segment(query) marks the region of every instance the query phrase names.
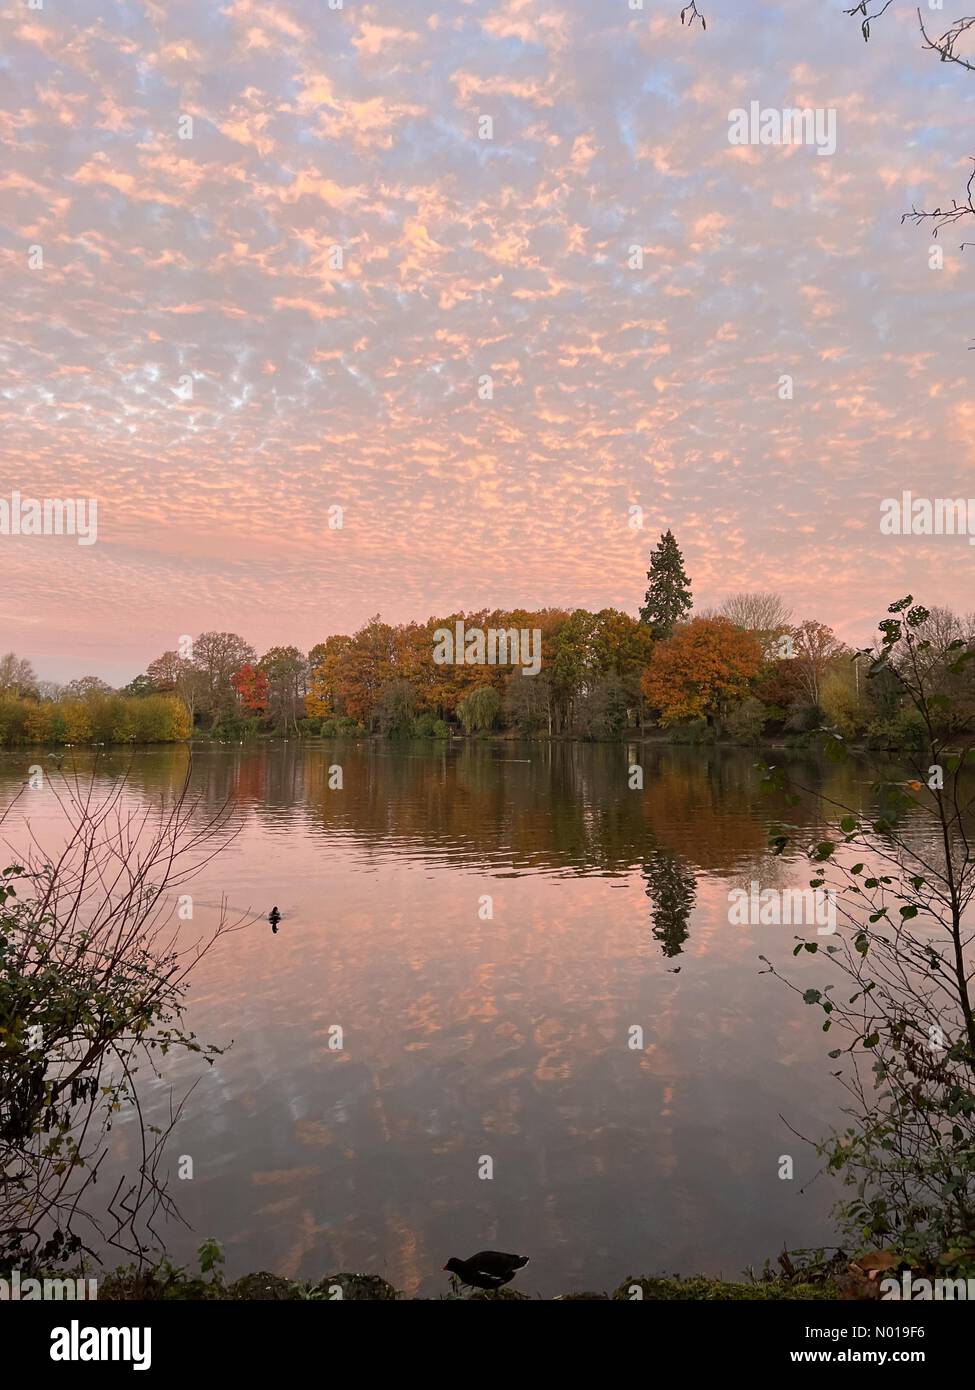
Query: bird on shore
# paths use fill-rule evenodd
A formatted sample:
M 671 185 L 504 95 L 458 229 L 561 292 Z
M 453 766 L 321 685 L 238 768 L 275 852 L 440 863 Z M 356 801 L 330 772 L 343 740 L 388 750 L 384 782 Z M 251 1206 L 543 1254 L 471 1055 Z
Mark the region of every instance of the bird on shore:
M 276 934 L 278 929 L 278 924 L 282 918 L 277 905 L 274 905 L 268 917 L 268 920 L 272 928 L 272 933 Z
M 463 1285 L 490 1291 L 498 1289 L 511 1281 L 517 1271 L 528 1263 L 529 1257 L 494 1251 L 480 1251 L 466 1261 L 452 1256 L 443 1268 L 455 1275 Z

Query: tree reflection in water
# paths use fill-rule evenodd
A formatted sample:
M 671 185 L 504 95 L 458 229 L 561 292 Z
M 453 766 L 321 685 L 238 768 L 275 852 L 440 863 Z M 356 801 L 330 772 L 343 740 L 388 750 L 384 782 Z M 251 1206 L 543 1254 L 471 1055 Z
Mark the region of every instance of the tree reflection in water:
M 689 933 L 688 921 L 696 900 L 695 877 L 689 868 L 675 856 L 657 848 L 642 864 L 641 872 L 646 884 L 645 892 L 651 900 L 652 936 L 661 943 L 663 956 L 669 959 L 681 954 Z

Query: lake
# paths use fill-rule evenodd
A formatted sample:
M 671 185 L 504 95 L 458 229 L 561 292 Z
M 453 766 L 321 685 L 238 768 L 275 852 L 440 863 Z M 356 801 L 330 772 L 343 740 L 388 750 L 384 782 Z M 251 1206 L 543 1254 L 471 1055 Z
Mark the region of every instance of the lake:
M 816 1154 L 789 1129 L 815 1139 L 840 1118 L 841 1099 L 819 1013 L 762 971 L 761 952 L 806 988 L 830 979 L 821 959 L 791 959 L 798 928 L 729 925 L 728 891 L 757 879 L 764 887 L 808 884 L 805 862 L 767 858 L 767 826 L 777 815 L 758 785 L 755 752 L 730 749 L 455 742 L 400 745 L 345 741 L 202 747 L 193 753 L 192 786 L 213 809 L 228 801 L 240 833 L 192 884 L 195 926 L 214 920 L 223 894 L 233 910 L 283 914 L 277 935 L 265 922 L 222 939 L 192 979 L 188 1023 L 204 1041 L 233 1046 L 207 1071 L 197 1058 L 171 1057 L 149 1100 L 159 1106 L 201 1076 L 168 1147 L 175 1195 L 191 1231 L 171 1222 L 164 1230 L 170 1255 L 186 1263 L 206 1235 L 223 1242 L 230 1276 L 257 1269 L 309 1279 L 342 1270 L 380 1274 L 402 1290 L 428 1296 L 446 1290 L 445 1259 L 489 1247 L 526 1253 L 532 1261 L 517 1287 L 542 1294 L 616 1287 L 627 1274 L 703 1273 L 733 1278 L 781 1250 L 835 1241 L 828 1212 L 841 1190 L 816 1174 Z M 106 781 L 126 768 L 134 806 L 176 794 L 190 755 L 181 747 L 107 753 L 95 774 Z M 63 826 L 51 785 L 22 795 L 3 826 L 11 861 L 29 823 L 42 845 L 55 847 Z M 871 793 L 863 770 L 795 760 L 796 777 L 858 807 Z M 54 763 L 31 749 L 0 756 L 0 805 L 8 805 L 30 762 Z M 134 1151 L 135 1124 L 117 1124 L 104 1188 Z M 812 840 L 823 827 L 811 795 L 789 812 Z M 174 1179 L 179 1155 L 193 1158 L 193 1180 Z M 628 788 L 629 763 L 643 765 L 644 789 Z M 783 1154 L 795 1158 L 795 1180 L 778 1178 Z M 342 767 L 342 790 L 329 788 L 329 767 Z

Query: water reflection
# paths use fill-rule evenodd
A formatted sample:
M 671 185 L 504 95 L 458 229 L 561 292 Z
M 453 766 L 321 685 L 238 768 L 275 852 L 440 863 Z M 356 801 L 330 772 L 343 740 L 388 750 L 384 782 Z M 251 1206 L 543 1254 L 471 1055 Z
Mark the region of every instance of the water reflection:
M 808 880 L 804 864 L 765 859 L 770 808 L 757 786 L 753 754 L 710 749 L 442 744 L 394 747 L 354 742 L 293 743 L 199 751 L 191 775 L 205 812 L 230 802 L 239 835 L 193 886 L 196 919 L 204 922 L 226 892 L 234 911 L 257 910 L 265 920 L 205 960 L 192 988 L 188 1023 L 203 1039 L 235 1044 L 200 1081 L 173 1138 L 172 1157 L 193 1156 L 195 1177 L 176 1193 L 192 1230 L 168 1228 L 173 1257 L 185 1261 L 205 1234 L 226 1242 L 230 1273 L 262 1268 L 308 1277 L 345 1268 L 381 1273 L 403 1288 L 433 1295 L 443 1287 L 442 1262 L 456 1249 L 522 1249 L 532 1257 L 529 1292 L 615 1286 L 627 1273 L 678 1270 L 733 1274 L 782 1248 L 828 1240 L 831 1191 L 822 1182 L 798 1196 L 816 1166 L 782 1121 L 817 1135 L 838 1113 L 818 1021 L 758 970 L 761 952 L 821 985 L 816 960 L 791 961 L 791 931 L 728 925 L 728 890 L 753 878 L 766 885 Z M 133 803 L 174 797 L 186 770 L 185 749 L 106 755 L 96 765 L 102 779 L 126 771 Z M 14 847 L 30 827 L 45 846 L 58 837 L 59 809 L 50 789 L 20 798 L 3 831 Z M 871 791 L 856 769 L 802 762 L 801 779 L 834 799 L 866 807 Z M 194 1058 L 173 1057 L 147 1097 L 150 1110 L 199 1076 Z M 9 802 L 23 778 L 24 754 L 0 757 L 0 805 Z M 108 1192 L 136 1132 L 121 1121 L 103 1182 Z M 788 816 L 810 839 L 822 829 L 814 797 L 804 797 Z M 780 1154 L 796 1155 L 796 1182 L 777 1179 Z M 643 764 L 644 789 L 629 790 L 628 766 Z M 478 1179 L 481 1156 L 494 1158 L 494 1179 Z M 276 935 L 265 922 L 273 904 L 283 919 Z M 634 1024 L 643 1029 L 643 1048 L 629 1046 Z M 333 768 L 342 767 L 342 791 L 329 788 Z M 341 1051 L 329 1046 L 337 1025 L 344 1031 Z
M 689 933 L 689 918 L 695 903 L 695 877 L 676 857 L 658 850 L 644 862 L 641 871 L 646 882 L 646 893 L 651 900 L 652 936 L 660 943 L 664 957 L 669 959 L 681 954 Z
M 222 747 L 195 754 L 192 784 L 209 809 L 229 801 L 242 817 L 257 817 L 271 832 L 300 825 L 306 835 L 343 838 L 366 855 L 407 855 L 460 865 L 507 866 L 509 870 L 608 874 L 625 873 L 645 862 L 648 844 L 677 856 L 689 872 L 738 873 L 761 866 L 766 855 L 766 822 L 752 754 L 725 749 L 588 746 L 426 742 L 402 747 L 341 740 L 328 743 L 293 743 Z M 861 769 L 793 758 L 796 774 L 813 792 L 788 812 L 798 830 L 818 828 L 817 795 L 863 809 L 869 804 L 869 789 Z M 183 747 L 107 754 L 98 759 L 98 774 L 106 778 L 123 772 L 139 797 L 172 796 L 184 774 L 188 755 Z M 13 779 L 26 755 L 0 755 L 0 798 Z M 636 757 L 644 768 L 644 789 L 630 791 L 627 768 Z M 329 767 L 342 767 L 342 790 L 329 789 Z M 75 764 L 83 774 L 92 763 L 82 752 Z

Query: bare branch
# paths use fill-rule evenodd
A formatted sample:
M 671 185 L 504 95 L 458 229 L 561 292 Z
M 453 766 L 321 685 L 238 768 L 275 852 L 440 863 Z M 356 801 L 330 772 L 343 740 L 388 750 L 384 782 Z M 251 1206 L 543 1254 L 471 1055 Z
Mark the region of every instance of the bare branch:
M 860 0 L 859 4 L 843 12 L 851 17 L 862 16 L 861 31 L 865 42 L 870 40 L 870 24 L 882 15 L 894 1 L 886 0 L 880 9 L 876 9 L 871 13 L 869 13 L 867 0 Z
M 975 29 L 975 16 L 965 17 L 957 20 L 937 39 L 931 38 L 925 28 L 921 12 L 918 8 L 918 21 L 925 43 L 925 47 L 937 53 L 941 61 L 954 63 L 970 71 L 975 71 L 975 54 L 970 57 L 957 51 L 958 44 L 964 40 L 966 34 Z

